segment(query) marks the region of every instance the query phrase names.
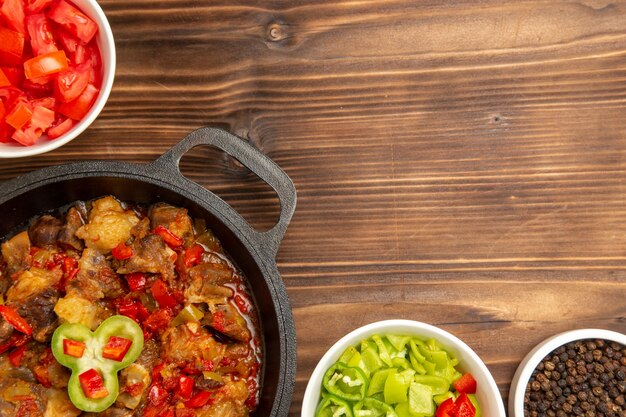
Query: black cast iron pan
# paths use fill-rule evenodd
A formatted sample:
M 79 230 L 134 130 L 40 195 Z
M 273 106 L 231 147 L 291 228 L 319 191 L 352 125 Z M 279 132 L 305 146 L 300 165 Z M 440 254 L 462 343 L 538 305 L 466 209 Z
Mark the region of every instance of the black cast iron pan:
M 41 169 L 0 184 L 0 213 L 3 220 L 0 224 L 0 237 L 5 236 L 36 215 L 63 207 L 77 200 L 88 200 L 105 195 L 113 195 L 121 200 L 146 204 L 162 201 L 187 208 L 191 216 L 205 219 L 247 279 L 257 306 L 262 329 L 264 348 L 264 370 L 259 406 L 255 414 L 259 416 L 285 417 L 288 412 L 295 382 L 296 360 L 296 343 L 294 323 L 285 287 L 279 275 L 274 258 L 295 209 L 296 201 L 295 187 L 287 175 L 272 161 L 245 141 L 222 130 L 213 128 L 203 128 L 193 132 L 155 161 L 146 165 L 107 161 L 91 161 L 74 163 Z M 180 172 L 179 163 L 182 156 L 191 149 L 200 145 L 209 145 L 221 149 L 239 161 L 274 189 L 280 200 L 280 216 L 275 226 L 267 232 L 257 232 L 233 209 L 221 199 L 201 186 L 185 178 Z

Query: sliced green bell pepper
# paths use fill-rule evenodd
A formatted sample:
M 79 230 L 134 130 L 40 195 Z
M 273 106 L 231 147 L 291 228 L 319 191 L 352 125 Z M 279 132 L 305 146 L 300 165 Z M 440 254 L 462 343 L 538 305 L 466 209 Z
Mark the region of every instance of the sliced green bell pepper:
M 113 404 L 118 396 L 119 386 L 117 372 L 134 362 L 139 356 L 143 348 L 144 340 L 143 331 L 135 321 L 124 316 L 117 315 L 106 319 L 94 333 L 86 326 L 76 323 L 72 324 L 68 323 L 63 324 L 56 329 L 53 335 L 51 345 L 52 352 L 58 362 L 73 370 L 68 384 L 68 393 L 71 401 L 78 409 L 89 412 L 101 412 Z M 127 342 L 123 347 L 125 353 L 120 360 L 108 359 L 103 356 L 104 349 L 115 349 L 118 344 L 110 342 L 124 339 L 131 342 L 129 347 Z M 77 356 L 76 350 L 67 350 L 67 340 L 84 344 L 84 350 Z M 92 393 L 88 390 L 90 386 L 95 389 Z
M 352 409 L 349 404 L 345 401 L 331 394 L 326 394 L 321 402 L 318 407 L 316 413 L 316 417 L 353 417 Z
M 409 386 L 409 381 L 406 380 L 404 376 L 397 372 L 389 374 L 386 380 L 384 388 L 384 395 L 385 403 L 390 404 L 394 404 L 407 401 L 407 393 Z
M 398 416 L 394 409 L 389 405 L 383 402 L 376 399 L 370 397 L 366 397 L 361 401 L 356 404 L 353 408 L 354 417 L 398 417 Z
M 369 379 L 361 369 L 356 367 L 349 367 L 341 363 L 337 363 L 331 367 L 325 374 L 323 380 L 323 385 L 326 390 L 337 397 L 346 400 L 357 401 L 363 399 L 367 390 Z
M 435 404 L 433 400 L 433 391 L 430 386 L 421 384 L 416 382 L 412 382 L 409 388 L 409 408 L 411 413 L 421 415 L 432 416 L 435 411 Z

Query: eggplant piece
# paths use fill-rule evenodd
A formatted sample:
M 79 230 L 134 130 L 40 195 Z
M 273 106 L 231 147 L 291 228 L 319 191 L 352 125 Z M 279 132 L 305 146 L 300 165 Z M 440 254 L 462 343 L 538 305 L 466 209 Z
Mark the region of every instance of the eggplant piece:
M 28 235 L 32 244 L 37 247 L 42 248 L 52 246 L 56 244 L 58 236 L 63 225 L 63 222 L 59 219 L 50 215 L 42 215 L 28 228 Z
M 209 312 L 202 318 L 202 323 L 209 326 L 219 332 L 237 341 L 244 342 L 248 342 L 251 338 L 251 334 L 246 321 L 236 308 L 230 304 L 216 305 L 215 310 Z
M 86 207 L 82 203 L 70 208 L 66 214 L 65 221 L 59 232 L 57 239 L 60 245 L 77 250 L 81 250 L 85 247 L 83 241 L 76 236 L 76 231 L 85 224 L 86 214 Z
M 1 247 L 2 256 L 6 264 L 6 269 L 9 275 L 12 276 L 29 268 L 32 261 L 32 256 L 30 255 L 31 245 L 29 236 L 27 231 L 23 231 L 2 244 Z
M 48 287 L 41 292 L 27 299 L 22 303 L 16 311 L 29 323 L 33 330 L 32 336 L 34 340 L 44 343 L 49 342 L 53 333 L 57 326 L 57 317 L 54 313 L 55 306 L 61 294 L 54 287 Z

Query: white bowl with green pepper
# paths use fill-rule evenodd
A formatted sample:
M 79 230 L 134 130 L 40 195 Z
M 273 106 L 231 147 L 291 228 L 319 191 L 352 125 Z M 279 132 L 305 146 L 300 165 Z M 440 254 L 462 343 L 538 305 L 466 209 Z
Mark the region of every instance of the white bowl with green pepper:
M 353 331 L 336 342 L 321 359 L 310 377 L 303 399 L 301 417 L 310 417 L 506 417 L 499 390 L 487 367 L 473 350 L 455 336 L 439 328 L 424 323 L 408 320 L 387 320 L 369 324 Z

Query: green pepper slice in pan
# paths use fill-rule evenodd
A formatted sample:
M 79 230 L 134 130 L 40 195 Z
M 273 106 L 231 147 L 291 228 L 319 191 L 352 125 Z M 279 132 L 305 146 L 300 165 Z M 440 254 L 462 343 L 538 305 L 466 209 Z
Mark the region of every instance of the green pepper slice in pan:
M 345 401 L 331 394 L 326 394 L 317 409 L 316 413 L 316 417 L 353 417 L 353 414 L 350 405 Z
M 143 348 L 144 341 L 143 332 L 137 323 L 131 319 L 124 316 L 115 315 L 105 320 L 94 333 L 89 328 L 81 324 L 76 323 L 72 324 L 68 323 L 63 324 L 56 329 L 53 335 L 51 344 L 52 352 L 59 363 L 71 369 L 72 373 L 68 385 L 68 393 L 71 401 L 78 409 L 89 412 L 101 412 L 113 404 L 117 398 L 119 391 L 119 385 L 117 372 L 134 362 L 139 356 Z
M 335 365 L 331 366 L 325 374 L 323 380 L 323 385 L 329 393 L 345 400 L 357 401 L 363 399 L 365 395 L 369 381 L 366 375 L 360 368 L 350 367 L 340 363 L 336 363 Z

